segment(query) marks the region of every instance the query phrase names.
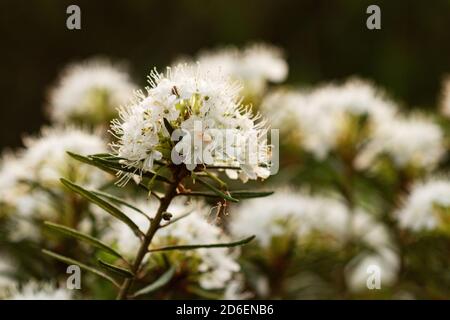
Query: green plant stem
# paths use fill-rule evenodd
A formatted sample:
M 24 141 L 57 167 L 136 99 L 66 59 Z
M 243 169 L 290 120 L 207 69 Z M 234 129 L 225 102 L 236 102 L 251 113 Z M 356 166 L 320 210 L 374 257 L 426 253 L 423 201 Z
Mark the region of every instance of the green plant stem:
M 149 228 L 146 233 L 135 259 L 132 268 L 133 278 L 125 279 L 121 287 L 116 300 L 122 300 L 127 299 L 129 291 L 133 283 L 136 278 L 140 268 L 143 260 L 148 252 L 148 248 L 153 238 L 160 226 L 162 219 L 163 213 L 166 212 L 171 202 L 176 195 L 178 186 L 179 184 L 187 174 L 184 167 L 177 167 L 174 171 L 174 183 L 170 185 L 161 201 L 158 209 L 155 216 L 151 221 Z

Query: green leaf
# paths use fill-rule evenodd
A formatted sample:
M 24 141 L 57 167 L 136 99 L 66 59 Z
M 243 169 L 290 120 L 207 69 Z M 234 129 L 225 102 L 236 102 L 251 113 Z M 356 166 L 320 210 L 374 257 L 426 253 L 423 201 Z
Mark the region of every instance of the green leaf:
M 146 217 L 148 218 L 148 217 L 145 212 L 144 212 L 138 208 L 130 204 L 124 200 L 120 198 L 110 194 L 104 192 L 98 191 L 93 191 L 95 190 L 91 191 L 96 195 L 97 195 L 112 201 L 125 206 L 134 210 L 140 213 Z
M 82 196 L 88 200 L 94 203 L 109 213 L 129 226 L 138 237 L 142 237 L 143 235 L 142 231 L 138 227 L 133 221 L 117 208 L 94 194 L 94 193 L 83 188 L 63 178 L 59 180 L 68 188 Z
M 156 281 L 145 287 L 133 294 L 133 297 L 135 297 L 153 292 L 169 283 L 175 273 L 176 268 L 173 266 L 168 270 L 156 280 Z
M 166 223 L 160 226 L 160 228 L 163 228 L 168 226 L 188 216 L 193 212 L 191 211 L 179 216 L 172 219 Z
M 114 161 L 114 160 L 118 161 L 120 160 L 124 160 L 124 158 L 120 157 L 107 153 L 98 153 L 100 154 L 91 155 L 97 158 L 101 158 L 106 160 L 110 160 Z
M 149 252 L 167 251 L 172 250 L 193 250 L 201 248 L 216 248 L 229 247 L 233 247 L 246 244 L 253 240 L 255 237 L 255 235 L 253 235 L 249 237 L 238 241 L 226 243 L 206 244 L 184 245 L 179 245 L 162 247 L 153 249 L 149 249 Z
M 265 197 L 273 194 L 275 192 L 271 191 L 259 191 L 261 192 L 253 191 L 230 191 L 230 196 L 236 199 L 247 199 L 261 197 Z M 199 197 L 218 198 L 218 195 L 214 193 L 195 191 L 191 191 L 193 192 L 187 192 L 179 193 L 178 195 L 190 196 Z
M 135 276 L 134 275 L 130 270 L 116 266 L 112 264 L 106 262 L 100 259 L 98 261 L 100 266 L 111 272 L 115 273 L 115 274 L 125 278 L 132 278 Z
M 117 172 L 119 171 L 126 172 L 134 174 L 138 174 L 139 173 L 139 169 L 132 167 L 125 166 L 118 162 L 119 161 L 112 160 L 108 160 L 104 158 L 99 157 L 95 155 L 90 156 L 90 157 L 94 162 L 94 163 L 104 167 L 106 167 L 116 171 Z M 172 181 L 165 177 L 152 172 L 147 171 L 143 171 L 141 175 L 150 178 L 154 178 L 159 181 L 165 182 L 170 184 L 173 182 Z
M 74 229 L 58 224 L 46 221 L 44 223 L 48 228 L 66 235 L 68 235 L 77 239 L 83 241 L 112 255 L 121 259 L 125 260 L 120 253 L 101 241 L 89 235 L 80 232 Z
M 83 156 L 78 154 L 73 153 L 68 151 L 67 154 L 73 158 L 79 161 L 96 167 L 106 172 L 114 175 L 116 174 L 118 170 L 114 169 L 111 168 L 103 164 L 99 163 L 92 159 L 88 157 Z
M 275 192 L 273 191 L 247 191 L 241 190 L 243 191 L 232 191 L 231 194 L 232 197 L 238 199 L 248 199 L 253 198 L 264 197 L 272 195 Z
M 80 262 L 68 257 L 60 255 L 56 253 L 43 249 L 42 252 L 47 255 L 58 260 L 68 264 L 71 265 L 77 265 L 81 268 L 85 270 L 93 273 L 109 281 L 115 285 L 116 287 L 120 287 L 120 286 L 113 278 L 101 271 L 95 268 L 86 265 Z
M 108 173 L 115 175 L 120 171 L 130 173 L 137 174 L 138 169 L 125 166 L 119 163 L 120 158 L 111 156 L 107 157 L 103 154 L 88 156 L 88 157 L 77 154 L 71 152 L 67 152 L 68 155 L 75 159 L 79 161 L 96 167 Z M 161 175 L 157 175 L 155 179 L 167 183 L 172 183 L 169 179 Z M 155 175 L 150 172 L 143 172 L 142 175 L 151 178 Z
M 239 202 L 239 200 L 232 197 L 226 194 L 215 187 L 209 183 L 202 179 L 198 177 L 196 177 L 195 180 L 200 182 L 203 185 L 212 191 L 220 197 L 224 199 L 228 200 L 232 202 Z

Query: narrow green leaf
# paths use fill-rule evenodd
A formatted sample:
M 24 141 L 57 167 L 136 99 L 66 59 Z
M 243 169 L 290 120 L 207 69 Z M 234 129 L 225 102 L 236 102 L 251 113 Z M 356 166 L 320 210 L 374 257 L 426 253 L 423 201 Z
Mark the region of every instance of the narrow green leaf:
M 104 192 L 98 191 L 93 191 L 95 190 L 92 191 L 94 194 L 112 201 L 125 206 L 134 210 L 140 213 L 148 218 L 148 216 L 140 209 L 130 204 L 124 200 L 120 198 L 110 194 Z
M 112 161 L 116 161 L 125 160 L 125 158 L 120 157 L 107 153 L 100 153 L 98 154 L 94 154 L 89 156 L 89 157 L 96 158 L 100 158 L 106 160 Z M 161 165 L 165 165 L 167 164 L 162 161 L 154 160 L 154 163 L 157 164 Z
M 116 174 L 118 170 L 114 169 L 111 168 L 101 163 L 99 163 L 92 159 L 88 157 L 87 157 L 77 154 L 71 152 L 67 152 L 68 155 L 77 160 L 86 164 L 88 164 L 96 167 L 106 172 L 114 175 Z
M 156 281 L 145 287 L 133 294 L 133 297 L 135 297 L 153 292 L 169 283 L 175 273 L 176 268 L 173 266 L 168 270 L 156 280 Z
M 101 271 L 95 268 L 86 265 L 80 262 L 68 257 L 60 255 L 56 253 L 43 249 L 42 252 L 47 255 L 58 260 L 68 264 L 71 265 L 77 265 L 81 268 L 85 270 L 93 273 L 109 281 L 115 285 L 116 287 L 120 287 L 120 286 L 113 278 Z
M 117 161 L 109 160 L 102 158 L 98 157 L 94 155 L 95 156 L 90 156 L 90 157 L 94 162 L 95 163 L 106 167 L 114 170 L 117 172 L 119 171 L 126 172 L 134 174 L 138 174 L 139 170 L 137 168 L 129 167 L 123 165 Z M 165 177 L 152 172 L 147 171 L 143 171 L 141 176 L 143 176 L 156 179 L 156 180 L 168 183 L 172 183 L 172 181 Z
M 226 194 L 215 187 L 209 183 L 202 179 L 198 177 L 196 177 L 196 181 L 198 181 L 203 185 L 212 191 L 220 197 L 224 199 L 228 200 L 232 202 L 239 202 L 239 200 L 232 197 Z
M 96 167 L 110 174 L 116 175 L 119 171 L 131 173 L 136 174 L 138 171 L 138 169 L 124 166 L 118 162 L 121 160 L 119 157 L 114 158 L 110 154 L 108 158 L 103 154 L 88 156 L 88 157 L 77 154 L 71 152 L 67 152 L 68 155 L 75 159 L 79 161 Z M 172 183 L 169 179 L 161 175 L 157 175 L 154 179 L 168 183 Z M 142 175 L 146 177 L 152 178 L 155 174 L 148 172 L 143 172 Z
M 112 255 L 121 259 L 125 260 L 120 253 L 101 241 L 89 235 L 80 232 L 74 229 L 58 224 L 46 221 L 44 223 L 48 228 L 61 233 L 75 238 L 90 244 L 95 247 L 107 252 Z
M 162 247 L 153 249 L 149 249 L 149 252 L 167 251 L 172 250 L 193 250 L 201 248 L 216 248 L 229 247 L 233 247 L 246 244 L 253 240 L 256 237 L 253 235 L 249 237 L 238 241 L 226 243 L 206 244 L 184 245 L 179 245 Z
M 243 191 L 238 190 L 240 191 L 233 191 L 231 192 L 231 196 L 237 199 L 248 199 L 253 198 L 264 197 L 272 195 L 275 192 L 273 191 L 249 191 L 241 190 Z
M 143 233 L 133 221 L 117 208 L 94 194 L 94 193 L 83 188 L 63 178 L 59 180 L 68 188 L 82 196 L 88 200 L 94 203 L 109 213 L 113 216 L 122 221 L 129 226 L 138 237 L 143 236 Z
M 247 191 L 230 191 L 230 196 L 236 199 L 247 199 L 261 197 L 265 197 L 273 194 L 275 192 L 271 191 L 263 191 L 259 192 Z M 217 194 L 208 192 L 194 191 L 190 191 L 192 192 L 187 192 L 179 193 L 178 195 L 188 196 L 201 197 L 215 198 L 219 197 Z
M 99 258 L 98 262 L 101 267 L 118 275 L 125 278 L 133 278 L 134 276 L 132 272 L 130 270 L 116 266 L 112 264 L 106 262 L 100 259 Z
M 98 154 L 90 155 L 90 157 L 101 158 L 106 160 L 110 160 L 115 161 L 124 160 L 124 158 L 120 157 L 107 153 L 100 153 Z
M 191 211 L 179 216 L 172 219 L 166 223 L 160 226 L 160 228 L 163 228 L 168 226 L 188 216 L 193 212 Z

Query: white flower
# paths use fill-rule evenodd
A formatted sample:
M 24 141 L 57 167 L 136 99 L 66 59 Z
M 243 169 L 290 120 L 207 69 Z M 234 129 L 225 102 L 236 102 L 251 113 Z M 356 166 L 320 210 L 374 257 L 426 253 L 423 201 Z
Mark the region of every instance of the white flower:
M 242 274 L 238 274 L 233 280 L 228 283 L 226 287 L 223 295 L 223 299 L 226 300 L 242 300 L 249 299 L 252 297 L 252 293 L 244 291 L 245 283 Z
M 263 94 L 268 82 L 279 83 L 286 79 L 288 72 L 288 66 L 280 49 L 266 44 L 252 44 L 241 50 L 231 47 L 202 52 L 198 55 L 196 59 L 204 70 L 208 70 L 212 72 L 218 72 L 239 81 L 243 86 L 242 94 L 252 97 L 258 97 Z
M 117 115 L 116 109 L 120 106 L 126 104 L 132 98 L 135 87 L 123 67 L 113 64 L 107 60 L 99 59 L 93 59 L 80 63 L 71 65 L 63 71 L 56 87 L 51 90 L 49 98 L 49 109 L 52 120 L 58 123 L 67 123 L 67 121 L 75 121 L 83 123 L 100 124 L 106 124 Z
M 2 156 L 0 160 L 0 204 L 8 203 L 14 198 L 17 191 L 17 186 L 20 180 L 23 179 L 26 173 L 22 165 L 21 159 L 15 153 L 5 152 Z
M 312 196 L 287 190 L 277 190 L 274 195 L 267 197 L 249 200 L 239 207 L 237 211 L 233 213 L 230 228 L 231 233 L 237 237 L 241 237 L 250 234 L 256 235 L 256 240 L 263 247 L 268 247 L 274 237 L 287 236 L 296 236 L 300 239 L 307 239 L 311 234 L 320 235 L 330 239 L 329 243 L 344 241 L 347 235 L 349 223 L 349 214 L 348 210 L 344 204 L 336 199 L 319 196 Z
M 190 208 L 181 202 L 174 201 L 167 210 L 173 215 L 173 219 L 189 212 L 189 215 L 174 223 L 158 230 L 151 244 L 153 248 L 157 247 L 175 245 L 206 244 L 228 242 L 230 241 L 220 228 L 209 223 L 205 219 L 209 211 L 197 204 L 192 205 Z M 196 266 L 196 270 L 189 270 L 194 274 L 200 271 L 199 280 L 200 286 L 205 289 L 224 289 L 230 281 L 234 279 L 235 273 L 239 271 L 239 266 L 236 261 L 236 252 L 228 248 L 201 249 L 186 251 L 179 251 L 174 253 L 172 263 L 181 265 L 183 261 L 192 262 L 192 265 Z M 105 241 L 116 243 L 120 251 L 127 255 L 132 255 L 136 253 L 140 243 L 129 227 L 119 221 L 114 220 L 110 229 L 104 237 Z M 149 224 L 148 220 L 144 216 L 129 208 L 123 207 L 124 212 L 139 226 L 142 231 L 147 231 Z M 155 212 L 157 207 L 155 202 L 147 203 L 141 200 L 137 202 L 136 206 L 146 212 Z
M 274 237 L 287 236 L 291 235 L 298 237 L 300 241 L 307 240 L 312 236 L 323 238 L 329 246 L 345 244 L 347 240 L 354 239 L 374 249 L 392 246 L 392 242 L 386 227 L 375 219 L 367 212 L 359 208 L 352 211 L 340 200 L 330 197 L 309 194 L 282 189 L 275 191 L 274 195 L 267 197 L 249 200 L 244 203 L 232 214 L 230 224 L 230 232 L 238 238 L 250 234 L 256 234 L 256 239 L 262 247 L 267 248 Z
M 8 300 L 72 300 L 72 292 L 69 290 L 55 287 L 52 283 L 42 283 L 31 281 L 26 284 L 21 287 L 22 288 L 17 287 L 13 288 L 7 297 Z
M 347 285 L 352 292 L 360 292 L 365 290 L 369 291 L 368 285 L 377 285 L 376 281 L 376 277 L 379 276 L 380 283 L 380 289 L 382 289 L 393 285 L 397 279 L 400 266 L 400 260 L 397 253 L 393 250 L 386 248 L 371 254 L 364 253 L 354 258 L 346 267 L 346 279 Z
M 147 94 L 138 93 L 136 104 L 121 109 L 120 118 L 113 121 L 112 129 L 118 140 L 111 145 L 118 156 L 124 158 L 123 163 L 139 172 L 153 170 L 156 159 L 177 164 L 184 163 L 190 171 L 198 165 L 210 164 L 237 167 L 241 169 L 238 175 L 242 180 L 260 178 L 266 178 L 269 174 L 268 164 L 270 149 L 267 144 L 265 122 L 259 121 L 259 116 L 253 117 L 250 110 L 239 104 L 238 87 L 217 72 L 211 72 L 197 66 L 179 65 L 173 68 L 168 68 L 166 74 L 160 74 L 154 71 L 149 78 L 151 87 L 147 88 Z M 179 140 L 172 149 L 170 130 L 175 130 L 172 137 Z M 126 182 L 132 175 L 124 174 Z M 166 126 L 169 121 L 171 129 Z
M 278 90 L 267 96 L 262 105 L 263 113 L 276 119 L 274 127 L 286 132 L 297 131 L 298 139 L 302 147 L 320 159 L 325 158 L 331 150 L 335 149 L 348 132 L 355 129 L 348 126 L 351 118 L 367 117 L 369 126 L 370 127 L 391 117 L 395 114 L 396 106 L 385 97 L 384 93 L 374 87 L 370 83 L 356 79 L 351 79 L 341 85 L 329 84 L 310 91 L 300 91 Z
M 407 229 L 414 231 L 432 230 L 437 228 L 444 223 L 450 209 L 450 181 L 443 179 L 436 179 L 417 184 L 412 189 L 402 208 L 395 214 L 401 227 Z
M 350 230 L 352 238 L 357 239 L 361 242 L 368 246 L 372 249 L 379 249 L 393 247 L 393 242 L 386 226 L 380 222 L 377 221 L 374 216 L 364 210 L 358 209 L 353 213 L 352 217 L 351 230 Z
M 367 168 L 381 155 L 388 155 L 396 167 L 403 168 L 411 166 L 428 170 L 432 170 L 439 162 L 445 153 L 443 134 L 439 126 L 426 118 L 421 116 L 414 115 L 409 117 L 393 117 L 377 124 L 374 131 L 372 139 L 356 160 L 356 166 L 360 168 Z
M 68 155 L 67 151 L 85 155 L 106 152 L 106 143 L 98 136 L 73 128 L 44 128 L 40 136 L 25 139 L 24 143 L 26 148 L 14 156 L 8 156 L 4 158 L 2 168 L 0 172 L 0 205 L 4 206 L 6 211 L 14 224 L 14 231 L 9 234 L 11 241 L 18 241 L 25 238 L 35 240 L 40 238 L 39 221 L 46 220 L 56 220 L 62 217 L 66 210 L 70 210 L 71 202 L 67 200 L 68 194 L 73 195 L 60 182 L 61 177 L 68 178 L 76 183 L 95 188 L 99 187 L 108 181 L 107 175 L 96 168 L 79 162 Z
M 279 129 L 282 134 L 286 135 L 298 133 L 299 125 L 299 118 L 303 109 L 305 108 L 307 101 L 307 95 L 303 92 L 295 90 L 290 90 L 286 88 L 279 88 L 269 92 L 264 98 L 261 105 L 261 111 L 265 116 L 270 118 L 271 127 L 274 128 Z
M 91 187 L 97 187 L 106 182 L 104 173 L 89 165 L 81 163 L 71 158 L 67 153 L 69 151 L 73 153 L 84 155 L 88 155 L 106 152 L 107 148 L 106 142 L 99 136 L 76 128 L 44 128 L 39 137 L 27 138 L 24 142 L 26 149 L 22 155 L 23 165 L 27 173 L 27 179 L 37 182 L 45 186 L 60 186 L 59 178 L 64 177 L 69 178 L 73 181 Z

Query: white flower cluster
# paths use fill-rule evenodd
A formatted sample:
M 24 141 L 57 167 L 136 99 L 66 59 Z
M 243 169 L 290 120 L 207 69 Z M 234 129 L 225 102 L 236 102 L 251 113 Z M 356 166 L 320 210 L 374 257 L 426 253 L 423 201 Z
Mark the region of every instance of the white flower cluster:
M 202 69 L 220 73 L 229 76 L 233 79 L 238 80 L 242 85 L 243 90 L 241 94 L 252 97 L 258 97 L 262 96 L 269 82 L 276 83 L 280 83 L 286 79 L 288 72 L 288 66 L 280 49 L 266 44 L 252 44 L 241 50 L 233 47 L 224 48 L 200 53 L 196 59 L 200 64 Z
M 434 179 L 414 185 L 402 208 L 396 213 L 399 223 L 402 228 L 408 229 L 414 231 L 424 231 L 437 229 L 444 224 L 448 223 L 448 216 L 450 208 L 450 181 L 445 179 Z
M 302 147 L 320 159 L 325 158 L 331 150 L 335 149 L 351 128 L 348 128 L 349 117 L 367 117 L 371 125 L 381 123 L 394 114 L 396 109 L 394 104 L 381 92 L 369 83 L 358 79 L 352 79 L 341 85 L 326 85 L 310 91 L 301 92 L 283 89 L 275 91 L 267 96 L 262 105 L 262 112 L 267 115 L 271 115 L 275 120 L 273 127 L 286 132 L 294 130 L 298 132 Z
M 356 143 L 363 147 L 354 164 L 361 169 L 367 169 L 382 155 L 387 155 L 398 169 L 410 166 L 428 169 L 435 167 L 445 153 L 443 135 L 439 126 L 423 116 L 412 115 L 407 117 L 400 115 L 395 104 L 387 98 L 385 94 L 367 82 L 356 79 L 352 79 L 341 85 L 327 85 L 308 92 L 292 91 L 284 89 L 277 90 L 268 95 L 262 105 L 262 112 L 274 119 L 273 127 L 293 136 L 300 144 L 303 149 L 311 153 L 317 158 L 322 160 L 329 155 L 330 151 L 336 150 L 341 144 L 350 143 Z M 359 132 L 358 125 L 359 120 L 363 122 L 363 131 Z M 359 141 L 348 140 L 354 135 Z
M 445 147 L 443 134 L 439 126 L 423 116 L 415 116 L 403 117 L 399 116 L 387 119 L 376 126 L 372 137 L 366 148 L 362 151 L 355 163 L 358 168 L 367 168 L 381 155 L 387 155 L 392 160 L 396 167 L 403 168 L 410 166 L 431 170 L 436 166 L 445 154 Z
M 73 298 L 70 290 L 59 288 L 50 283 L 42 283 L 31 281 L 21 287 L 15 286 L 7 291 L 6 299 L 9 300 L 70 300 Z
M 222 76 L 217 72 L 210 72 L 198 66 L 179 65 L 173 68 L 168 68 L 164 75 L 153 71 L 149 79 L 151 87 L 147 88 L 147 94 L 139 93 L 136 103 L 120 110 L 120 119 L 113 120 L 112 129 L 118 140 L 112 145 L 115 152 L 119 157 L 124 158 L 123 163 L 139 172 L 153 170 L 156 159 L 177 164 L 184 163 L 190 171 L 200 165 L 224 165 L 240 168 L 238 174 L 227 173 L 235 178 L 240 177 L 244 182 L 248 179 L 267 178 L 271 171 L 267 168 L 270 148 L 267 144 L 265 122 L 251 115 L 251 110 L 239 104 L 238 87 L 226 77 Z M 176 145 L 172 147 L 173 140 L 177 138 Z M 168 134 L 171 129 L 175 130 L 173 135 Z M 167 128 L 167 121 L 172 128 Z
M 185 214 L 190 214 L 173 224 L 158 230 L 151 244 L 153 248 L 165 246 L 178 245 L 205 244 L 229 242 L 228 238 L 219 227 L 211 224 L 206 221 L 207 210 L 198 204 L 187 205 L 181 202 L 174 201 L 167 211 L 173 214 L 173 219 Z M 218 248 L 210 249 L 203 248 L 195 250 L 173 252 L 173 264 L 189 261 L 188 265 L 195 266 L 196 270 L 188 270 L 194 273 L 199 273 L 199 285 L 205 289 L 225 289 L 230 285 L 236 286 L 235 274 L 240 270 L 237 260 L 237 251 L 226 248 Z M 119 250 L 127 254 L 137 252 L 140 242 L 126 225 L 119 221 L 114 220 L 104 237 L 105 241 L 116 244 Z M 146 217 L 130 208 L 124 206 L 123 211 L 144 231 L 148 228 L 149 222 Z M 138 201 L 136 206 L 146 212 L 155 212 L 157 204 L 148 205 L 148 201 Z M 235 290 L 229 289 L 230 292 Z
M 362 209 L 350 210 L 339 200 L 322 196 L 312 196 L 288 190 L 278 190 L 274 195 L 264 198 L 249 200 L 233 213 L 230 225 L 230 230 L 232 234 L 239 237 L 250 234 L 256 234 L 256 240 L 262 248 L 268 248 L 275 237 L 297 236 L 300 241 L 300 247 L 303 240 L 308 240 L 310 236 L 321 237 L 328 246 L 338 248 L 349 240 L 357 241 L 370 249 L 369 251 L 364 251 L 350 262 L 346 271 L 346 277 L 349 287 L 356 291 L 366 285 L 367 273 L 363 279 L 361 271 L 369 263 L 377 263 L 385 276 L 383 280 L 387 286 L 395 281 L 399 267 L 399 260 L 391 238 L 386 227 L 375 219 L 372 215 Z
M 81 154 L 92 154 L 106 151 L 106 142 L 97 136 L 75 128 L 44 128 L 40 137 L 25 139 L 24 143 L 26 148 L 15 155 L 5 155 L 0 166 L 0 203 L 11 216 L 17 224 L 15 231 L 12 235 L 15 241 L 25 237 L 35 239 L 39 237 L 37 229 L 38 224 L 33 220 L 40 219 L 55 219 L 63 214 L 60 210 L 67 204 L 64 199 L 64 189 L 60 183 L 59 178 L 65 177 L 82 184 L 93 187 L 97 187 L 107 182 L 107 176 L 94 167 L 80 163 L 72 158 L 65 152 L 70 151 Z M 61 197 L 61 203 L 56 203 L 55 197 Z
M 122 66 L 112 64 L 110 61 L 103 59 L 93 59 L 76 64 L 71 65 L 62 72 L 59 82 L 50 92 L 49 99 L 49 110 L 52 120 L 58 123 L 66 123 L 72 121 L 95 124 L 106 124 L 117 115 L 117 108 L 129 102 L 133 95 L 133 91 L 136 87 L 131 81 L 128 74 Z
M 78 154 L 87 155 L 102 153 L 107 151 L 107 144 L 99 135 L 75 128 L 44 128 L 40 136 L 36 138 L 27 138 L 24 142 L 26 149 L 23 153 L 21 161 L 27 173 L 27 177 L 32 180 L 40 183 L 45 186 L 50 187 L 58 184 L 61 177 L 71 178 L 75 183 L 79 183 L 89 187 L 97 187 L 105 183 L 105 175 L 98 170 L 89 165 L 83 164 L 67 155 L 68 151 Z
M 400 266 L 400 260 L 396 249 L 385 225 L 377 221 L 373 216 L 362 211 L 353 214 L 352 218 L 351 231 L 353 238 L 369 247 L 370 251 L 364 251 L 352 259 L 346 267 L 345 273 L 345 277 L 348 288 L 354 292 L 367 290 L 367 281 L 369 274 L 370 268 L 374 268 L 380 272 L 382 285 L 387 287 L 393 285 L 397 279 Z
M 400 260 L 397 253 L 395 251 L 388 248 L 383 248 L 373 253 L 363 253 L 354 258 L 346 267 L 346 282 L 349 289 L 354 292 L 359 292 L 368 290 L 368 280 L 372 274 L 380 277 L 380 289 L 391 286 L 397 281 L 400 264 Z
M 262 247 L 268 247 L 274 237 L 291 235 L 296 236 L 300 239 L 306 239 L 311 235 L 322 235 L 331 244 L 341 244 L 352 237 L 359 238 L 370 246 L 388 242 L 388 236 L 385 229 L 372 229 L 376 223 L 369 219 L 370 215 L 360 210 L 352 213 L 342 201 L 330 197 L 320 196 L 314 196 L 289 190 L 277 190 L 274 195 L 263 198 L 248 200 L 233 214 L 230 224 L 230 230 L 232 234 L 239 237 L 250 234 L 256 234 L 256 239 Z M 362 232 L 364 226 L 366 231 Z

